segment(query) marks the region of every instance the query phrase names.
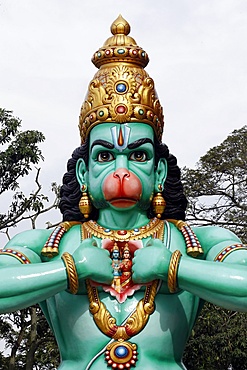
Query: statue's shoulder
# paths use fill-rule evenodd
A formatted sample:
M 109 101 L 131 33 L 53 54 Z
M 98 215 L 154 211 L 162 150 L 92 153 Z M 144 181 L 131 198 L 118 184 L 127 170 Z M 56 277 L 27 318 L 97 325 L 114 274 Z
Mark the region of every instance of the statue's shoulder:
M 7 243 L 6 247 L 18 249 L 18 247 L 22 247 L 33 250 L 35 252 L 39 255 L 40 255 L 42 249 L 52 231 L 48 229 L 32 229 L 34 230 L 30 230 L 24 231 L 16 235 Z
M 207 252 L 213 247 L 222 243 L 224 244 L 228 244 L 241 243 L 241 241 L 234 233 L 227 229 L 221 227 L 215 226 L 201 226 L 199 227 L 193 227 L 193 229 L 205 252 Z

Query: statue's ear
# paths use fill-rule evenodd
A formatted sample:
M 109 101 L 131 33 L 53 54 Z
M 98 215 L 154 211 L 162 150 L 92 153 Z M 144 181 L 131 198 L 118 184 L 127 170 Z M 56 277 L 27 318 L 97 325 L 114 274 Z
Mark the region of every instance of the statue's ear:
M 76 176 L 81 188 L 83 188 L 82 187 L 86 189 L 88 184 L 87 183 L 88 172 L 87 167 L 83 159 L 81 158 L 77 160 L 76 167 Z
M 155 174 L 155 192 L 161 192 L 164 188 L 164 183 L 166 179 L 167 175 L 167 161 L 163 158 L 161 158 L 158 163 Z

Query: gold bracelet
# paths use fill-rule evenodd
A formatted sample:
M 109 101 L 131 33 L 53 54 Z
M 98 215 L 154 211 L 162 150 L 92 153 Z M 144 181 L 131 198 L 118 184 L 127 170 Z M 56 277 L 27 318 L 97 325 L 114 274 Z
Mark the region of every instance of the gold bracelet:
M 79 284 L 78 277 L 77 273 L 76 268 L 73 257 L 67 252 L 66 252 L 62 254 L 62 259 L 64 262 L 66 269 L 68 281 L 68 290 L 69 290 L 71 294 L 75 294 L 78 292 Z
M 171 293 L 175 293 L 177 290 L 177 274 L 179 262 L 182 255 L 180 251 L 178 250 L 177 250 L 172 254 L 171 258 L 168 271 L 168 288 L 170 292 Z

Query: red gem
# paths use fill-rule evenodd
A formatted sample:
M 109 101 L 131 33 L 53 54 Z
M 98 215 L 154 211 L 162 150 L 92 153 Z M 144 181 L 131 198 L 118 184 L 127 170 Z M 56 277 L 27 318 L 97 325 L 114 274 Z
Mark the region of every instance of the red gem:
M 133 50 L 132 52 L 135 56 L 137 54 L 137 50 Z
M 127 231 L 125 230 L 120 230 L 116 233 L 119 235 L 126 235 L 127 233 Z
M 121 106 L 121 105 L 116 108 L 117 113 L 122 114 L 126 112 L 126 110 L 125 106 Z
M 110 53 L 110 50 L 106 50 L 105 53 L 107 55 L 111 54 Z

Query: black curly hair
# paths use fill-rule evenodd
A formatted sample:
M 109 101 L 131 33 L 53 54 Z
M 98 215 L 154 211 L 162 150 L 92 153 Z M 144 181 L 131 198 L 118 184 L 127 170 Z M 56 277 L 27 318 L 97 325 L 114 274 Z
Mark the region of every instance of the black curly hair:
M 160 158 L 165 158 L 168 165 L 168 169 L 167 176 L 162 194 L 166 202 L 166 206 L 165 211 L 162 216 L 163 219 L 177 219 L 184 220 L 187 201 L 183 192 L 183 188 L 180 177 L 181 177 L 180 170 L 177 164 L 177 160 L 175 156 L 169 153 L 169 150 L 166 144 L 161 143 L 156 140 L 155 143 L 155 165 L 157 165 Z M 84 160 L 86 165 L 88 165 L 88 151 L 89 143 L 87 138 L 84 144 L 74 150 L 72 157 L 68 160 L 67 171 L 63 177 L 63 184 L 60 193 L 60 202 L 59 207 L 63 216 L 63 221 L 79 221 L 83 222 L 87 221 L 80 212 L 79 207 L 79 201 L 82 195 L 80 187 L 76 177 L 76 162 L 81 158 Z M 89 219 L 97 220 L 98 216 L 98 210 L 94 207 Z M 148 217 L 151 218 L 155 216 L 152 211 L 151 206 L 148 212 Z

